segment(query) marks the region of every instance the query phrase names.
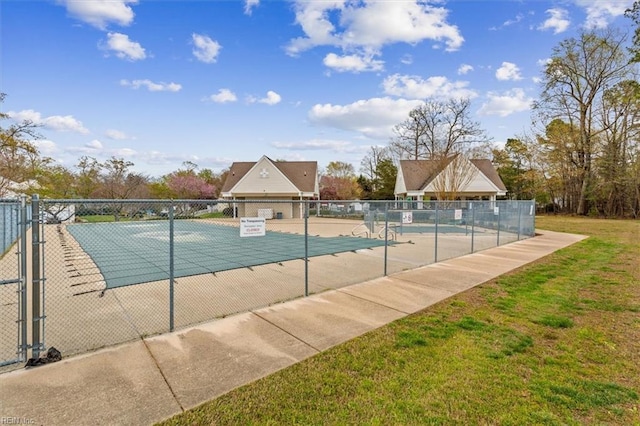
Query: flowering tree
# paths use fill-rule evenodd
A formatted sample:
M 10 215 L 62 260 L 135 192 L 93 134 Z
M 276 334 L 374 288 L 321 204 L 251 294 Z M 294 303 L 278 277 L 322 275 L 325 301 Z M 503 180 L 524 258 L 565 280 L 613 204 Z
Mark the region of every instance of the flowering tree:
M 191 172 L 178 171 L 167 176 L 166 183 L 171 195 L 173 198 L 190 199 L 210 199 L 215 197 L 217 188 L 214 185 L 210 184 L 204 179 Z

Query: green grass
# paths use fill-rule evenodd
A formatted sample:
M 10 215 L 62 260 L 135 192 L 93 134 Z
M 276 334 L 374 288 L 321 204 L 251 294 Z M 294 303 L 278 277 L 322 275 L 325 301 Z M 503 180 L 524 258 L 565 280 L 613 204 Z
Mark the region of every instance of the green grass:
M 82 221 L 91 223 L 110 222 L 115 222 L 115 215 L 85 215 L 77 217 Z M 190 217 L 190 219 L 199 219 L 218 218 L 222 218 L 227 217 L 221 212 L 210 212 L 212 213 L 207 213 L 194 217 Z M 169 220 L 166 216 L 147 216 L 141 219 L 145 220 Z M 132 218 L 121 216 L 119 218 L 120 222 L 135 220 L 140 220 L 141 218 L 132 219 Z M 176 219 L 182 219 L 182 217 L 176 217 Z
M 114 222 L 115 220 L 115 216 L 113 215 L 86 215 L 77 217 L 83 221 L 91 223 L 110 222 Z M 129 220 L 126 218 L 122 218 L 121 216 L 120 221 Z
M 313 357 L 263 379 L 247 385 L 166 421 L 167 425 L 236 424 L 421 424 L 580 425 L 589 424 L 640 425 L 640 235 L 640 222 L 558 217 L 542 217 L 537 219 L 537 228 L 587 234 L 589 238 L 527 266 Z
M 197 218 L 207 219 L 210 218 L 223 218 L 228 217 L 230 216 L 226 216 L 221 212 L 210 212 L 208 213 L 207 213 L 197 216 Z

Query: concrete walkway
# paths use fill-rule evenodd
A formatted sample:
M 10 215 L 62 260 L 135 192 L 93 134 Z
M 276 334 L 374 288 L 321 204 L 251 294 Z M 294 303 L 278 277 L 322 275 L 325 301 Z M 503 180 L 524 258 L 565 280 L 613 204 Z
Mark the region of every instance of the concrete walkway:
M 268 375 L 343 342 L 415 312 L 584 239 L 579 235 L 541 231 L 537 237 L 344 288 L 249 312 L 191 328 L 63 360 L 57 363 L 0 375 L 0 422 L 7 424 L 81 425 L 86 424 L 152 424 L 219 396 L 237 387 Z

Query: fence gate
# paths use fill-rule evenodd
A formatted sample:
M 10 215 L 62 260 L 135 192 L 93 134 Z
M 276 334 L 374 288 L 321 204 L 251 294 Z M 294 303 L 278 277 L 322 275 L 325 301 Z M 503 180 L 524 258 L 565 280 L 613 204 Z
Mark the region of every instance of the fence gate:
M 25 361 L 27 354 L 27 267 L 27 230 L 30 215 L 26 203 L 26 197 L 19 200 L 0 200 L 0 222 L 2 226 L 0 234 L 0 371 L 14 368 Z

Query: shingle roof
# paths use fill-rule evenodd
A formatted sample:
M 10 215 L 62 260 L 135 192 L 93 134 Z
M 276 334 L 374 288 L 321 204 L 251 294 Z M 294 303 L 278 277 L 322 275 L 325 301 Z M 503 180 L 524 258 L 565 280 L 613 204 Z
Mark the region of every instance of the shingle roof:
M 450 156 L 445 161 L 435 160 L 401 160 L 400 162 L 406 189 L 408 191 L 421 191 L 443 170 L 451 163 L 455 156 Z M 505 186 L 490 160 L 486 159 L 472 159 L 471 161 L 499 190 L 506 191 Z
M 317 162 L 313 161 L 274 161 L 269 159 L 274 166 L 278 168 L 300 192 L 315 192 L 315 188 L 317 172 Z M 221 192 L 228 192 L 254 167 L 257 162 L 234 162 L 231 166 Z
M 430 183 L 453 159 L 455 157 L 452 156 L 447 158 L 444 162 L 439 160 L 401 160 L 400 162 L 406 189 L 408 191 L 420 191 Z
M 472 159 L 471 162 L 500 190 L 505 191 L 507 190 L 506 187 L 500 177 L 490 160 L 486 159 Z
M 317 162 L 311 161 L 294 161 L 290 162 L 287 161 L 283 162 L 273 162 L 276 167 L 302 192 L 314 192 L 316 188 L 315 187 L 317 176 Z
M 234 162 L 231 166 L 228 174 L 221 190 L 221 192 L 229 192 L 239 181 L 257 162 Z

